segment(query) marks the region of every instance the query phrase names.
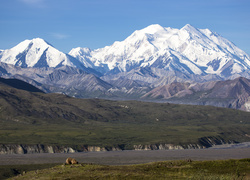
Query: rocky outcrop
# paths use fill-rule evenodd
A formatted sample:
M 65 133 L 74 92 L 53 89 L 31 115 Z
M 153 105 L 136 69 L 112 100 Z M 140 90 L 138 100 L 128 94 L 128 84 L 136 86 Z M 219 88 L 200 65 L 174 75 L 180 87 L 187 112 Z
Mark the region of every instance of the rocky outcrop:
M 246 111 L 250 112 L 250 98 L 249 96 L 243 107 Z
M 238 143 L 237 141 L 231 140 L 226 140 L 219 136 L 218 137 L 212 136 L 208 137 L 204 137 L 199 139 L 199 144 L 200 144 L 206 148 L 207 148 L 217 145 L 229 144 Z
M 193 144 L 181 145 L 165 144 L 157 144 L 153 145 L 134 145 L 134 150 L 171 150 L 188 149 L 201 149 L 206 148 L 206 147 L 199 144 Z
M 185 149 L 182 146 L 170 144 L 163 144 L 147 145 L 143 145 L 139 144 L 141 145 L 134 145 L 134 150 L 170 150 Z
M 35 145 L 12 145 L 14 144 L 9 145 L 1 144 L 0 147 L 0 154 L 25 154 L 42 153 L 72 153 L 76 152 L 73 148 L 69 147 L 60 146 L 50 145 L 43 145 L 39 144 Z
M 63 146 L 49 145 L 44 145 L 40 144 L 34 145 L 10 145 L 0 144 L 0 154 L 23 154 L 44 153 L 69 153 L 82 152 L 86 152 L 113 151 L 120 151 L 125 150 L 125 146 L 123 145 L 119 145 L 115 147 L 107 146 L 109 147 L 91 146 L 85 145 L 74 147 Z M 211 147 L 216 145 L 229 144 L 237 143 L 236 141 L 226 140 L 225 140 L 221 137 L 214 137 L 210 136 L 212 137 L 205 137 L 198 139 L 198 143 L 177 145 L 171 144 L 156 144 L 142 145 L 144 144 L 135 145 L 130 149 L 132 150 L 169 150 L 190 149 L 202 149 Z
M 109 151 L 119 151 L 124 150 L 123 148 L 119 146 L 115 147 L 105 146 L 107 147 L 93 146 L 84 145 L 82 146 L 78 146 L 77 149 L 78 152 L 94 152 Z
M 210 136 L 212 137 L 204 137 L 199 139 L 197 144 L 185 144 L 181 145 L 167 144 L 163 144 L 145 145 L 134 145 L 134 150 L 170 150 L 187 149 L 202 149 L 211 147 L 217 145 L 229 144 L 238 143 L 235 141 L 227 140 L 227 141 L 225 140 L 221 137 L 214 137 Z
M 65 146 L 47 145 L 43 145 L 39 144 L 35 145 L 17 145 L 11 144 L 7 145 L 3 144 L 0 144 L 0 154 L 24 154 L 43 153 L 67 153 L 84 152 L 88 152 L 97 151 L 95 152 L 102 151 L 117 151 L 122 150 L 121 148 L 117 147 L 109 147 L 89 146 L 82 146 L 75 148 Z

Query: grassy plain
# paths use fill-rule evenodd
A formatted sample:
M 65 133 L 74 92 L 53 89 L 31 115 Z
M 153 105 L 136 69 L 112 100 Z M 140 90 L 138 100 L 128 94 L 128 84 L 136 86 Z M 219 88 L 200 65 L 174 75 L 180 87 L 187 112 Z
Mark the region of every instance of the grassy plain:
M 33 93 L 16 89 L 12 90 L 5 89 L 0 91 L 1 98 L 0 99 L 0 144 L 39 144 L 80 146 L 81 145 L 108 146 L 119 146 L 125 149 L 131 149 L 134 144 L 156 144 L 165 143 L 179 145 L 194 143 L 199 143 L 199 138 L 212 136 L 217 137 L 219 136 L 226 140 L 230 140 L 239 142 L 250 141 L 250 113 L 231 109 L 227 109 L 208 106 L 202 106 L 182 105 L 163 103 L 155 103 L 135 101 L 114 101 L 95 99 L 80 99 L 72 98 L 59 94 L 51 94 Z
M 237 179 L 250 179 L 250 159 L 242 159 L 240 160 L 228 160 L 206 161 L 190 161 L 186 160 L 178 161 L 171 161 L 159 162 L 144 164 L 136 165 L 118 166 L 114 166 L 91 164 L 67 165 L 60 165 L 56 166 L 46 169 L 37 170 L 24 173 L 11 179 L 41 179 L 45 180 L 54 179 L 72 179 L 70 180 L 79 179 L 205 179 L 203 180 L 218 179 L 230 180 Z

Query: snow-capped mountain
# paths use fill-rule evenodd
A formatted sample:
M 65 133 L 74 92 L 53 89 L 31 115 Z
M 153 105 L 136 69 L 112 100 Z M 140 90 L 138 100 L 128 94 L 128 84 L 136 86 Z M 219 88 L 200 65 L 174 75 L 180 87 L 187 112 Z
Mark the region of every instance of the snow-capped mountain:
M 250 59 L 248 55 L 229 41 L 218 34 L 213 32 L 208 29 L 198 29 L 188 24 L 181 29 L 167 28 L 162 27 L 156 24 L 147 27 L 141 30 L 136 31 L 123 41 L 114 43 L 113 45 L 91 51 L 91 50 L 84 48 L 80 48 L 72 49 L 69 54 L 74 57 L 80 60 L 89 62 L 89 67 L 102 69 L 103 73 L 110 71 L 114 73 L 122 72 L 126 72 L 136 67 L 151 67 L 181 72 L 185 74 L 196 74 L 200 75 L 213 74 L 219 75 L 223 77 L 227 77 L 233 74 L 242 72 L 250 68 Z
M 22 67 L 52 67 L 69 66 L 76 67 L 81 69 L 85 68 L 83 64 L 78 60 L 71 56 L 61 52 L 48 43 L 42 39 L 38 38 L 37 38 L 30 40 L 26 40 L 20 43 L 14 47 L 10 49 L 0 52 L 0 61 L 9 64 Z
M 61 52 L 42 39 L 38 38 L 24 41 L 12 48 L 7 50 L 0 50 L 0 77 L 9 78 L 16 78 L 32 84 L 46 92 L 57 92 L 80 98 L 90 98 L 133 99 L 146 98 L 167 99 L 173 96 L 178 98 L 187 95 L 192 98 L 198 98 L 194 103 L 201 103 L 218 106 L 240 108 L 242 103 L 247 105 L 246 109 L 250 111 L 249 98 L 249 86 L 241 86 L 246 83 L 245 79 L 240 85 L 232 83 L 226 87 L 231 90 L 228 96 L 223 97 L 218 103 L 216 98 L 217 88 L 211 96 L 204 96 L 208 93 L 207 89 L 201 88 L 200 92 L 195 93 L 190 87 L 198 83 L 212 82 L 209 86 L 219 80 L 234 79 L 241 76 L 250 79 L 250 58 L 246 53 L 238 48 L 232 43 L 218 34 L 206 29 L 197 29 L 190 25 L 187 25 L 180 29 L 168 28 L 161 27 L 160 25 L 152 25 L 140 30 L 136 31 L 123 41 L 114 43 L 113 45 L 94 50 L 87 48 L 76 48 L 71 50 L 69 54 Z M 237 94 L 243 94 L 236 97 L 234 102 L 227 101 L 232 94 L 233 91 Z M 204 97 L 215 98 L 216 102 L 212 101 L 208 103 Z M 200 98 L 199 93 L 204 91 L 201 96 Z M 222 95 L 225 91 L 220 91 Z M 187 98 L 188 103 L 191 98 Z M 202 102 L 199 100 L 203 97 Z
M 79 48 L 75 48 L 71 50 L 69 54 L 74 54 L 74 57 L 78 59 L 81 63 L 83 63 L 85 67 L 93 68 L 95 67 L 93 63 L 88 59 L 89 55 L 90 57 L 91 49 L 87 48 L 83 48 L 77 47 Z
M 12 48 L 7 50 L 0 50 L 0 62 L 2 62 L 22 67 L 52 67 L 69 66 L 81 69 L 92 68 L 103 74 L 116 74 L 122 72 L 126 72 L 139 67 L 143 68 L 147 67 L 161 69 L 168 71 L 180 72 L 186 75 L 194 74 L 203 76 L 210 74 L 217 75 L 223 78 L 227 78 L 233 75 L 238 74 L 250 69 L 250 57 L 243 51 L 237 47 L 231 42 L 216 33 L 206 29 L 198 29 L 188 24 L 181 29 L 165 28 L 156 24 L 147 27 L 141 30 L 136 31 L 123 41 L 117 42 L 110 46 L 94 50 L 87 48 L 77 48 L 73 49 L 67 54 L 61 52 L 42 39 L 38 38 L 24 41 Z

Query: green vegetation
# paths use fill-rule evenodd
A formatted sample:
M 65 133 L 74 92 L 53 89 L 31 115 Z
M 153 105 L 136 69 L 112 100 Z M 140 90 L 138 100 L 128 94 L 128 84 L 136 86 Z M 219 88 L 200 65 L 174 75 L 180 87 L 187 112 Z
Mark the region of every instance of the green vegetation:
M 132 149 L 133 145 L 142 144 L 146 145 L 164 143 L 177 145 L 200 144 L 203 137 L 219 137 L 225 140 L 225 142 L 232 141 L 244 142 L 245 141 L 250 141 L 250 113 L 236 110 L 212 107 L 208 106 L 198 106 L 154 103 L 134 101 L 114 101 L 95 99 L 78 99 L 72 98 L 59 94 L 46 94 L 15 89 L 1 84 L 0 93 L 0 144 L 25 144 L 64 145 L 79 149 L 84 145 L 95 146 L 115 147 L 119 146 L 123 149 Z M 250 159 L 238 160 L 193 162 L 185 161 L 174 161 L 160 162 L 142 165 L 120 166 L 94 165 L 86 164 L 71 166 L 64 166 L 60 165 L 56 166 L 50 164 L 44 165 L 26 165 L 0 166 L 1 175 L 0 179 L 21 173 L 25 174 L 17 178 L 24 179 L 115 179 L 200 179 L 236 179 L 250 178 Z M 53 167 L 54 168 L 44 169 L 44 168 Z
M 33 164 L 31 165 L 0 165 L 0 179 L 6 179 L 10 177 L 16 176 L 24 173 L 25 172 L 36 170 L 41 169 L 39 170 L 43 169 L 50 168 L 55 166 L 59 164 Z
M 250 113 L 236 110 L 204 106 L 181 105 L 164 103 L 154 103 L 135 101 L 114 101 L 95 99 L 80 99 L 72 98 L 59 94 L 47 94 L 30 92 L 6 87 L 1 87 L 0 94 L 0 144 L 29 144 L 68 145 L 78 147 L 83 145 L 106 146 L 118 146 L 124 149 L 132 149 L 132 146 L 138 144 L 156 144 L 165 143 L 177 145 L 195 144 L 200 143 L 200 138 L 205 137 L 220 137 L 227 141 L 233 141 L 242 142 L 250 140 Z
M 250 179 L 250 159 L 243 159 L 241 160 L 230 160 L 208 161 L 174 161 L 158 162 L 146 164 L 139 165 L 119 166 L 97 165 L 90 164 L 68 165 L 59 165 L 51 168 L 27 172 L 25 174 L 12 178 L 15 179 L 41 179 L 45 180 L 50 179 L 72 179 L 70 180 L 79 179 L 202 179 L 206 180 L 217 179 L 229 180 L 238 179 Z

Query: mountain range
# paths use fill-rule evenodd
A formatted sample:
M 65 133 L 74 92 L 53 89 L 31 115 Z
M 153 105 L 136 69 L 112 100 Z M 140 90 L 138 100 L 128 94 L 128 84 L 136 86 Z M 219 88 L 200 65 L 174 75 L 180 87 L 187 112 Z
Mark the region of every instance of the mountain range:
M 123 41 L 115 42 L 110 46 L 94 50 L 80 47 L 72 49 L 68 54 L 62 52 L 58 50 L 41 38 L 37 38 L 30 40 L 26 40 L 14 47 L 10 49 L 0 51 L 0 76 L 6 78 L 13 78 L 20 79 L 33 85 L 45 92 L 57 92 L 80 98 L 89 98 L 96 97 L 101 98 L 124 99 L 139 99 L 163 101 L 171 101 L 181 103 L 188 103 L 220 106 L 249 110 L 249 92 L 250 64 L 250 56 L 235 45 L 220 35 L 207 29 L 198 29 L 188 24 L 180 29 L 166 28 L 156 24 L 134 32 L 127 38 Z M 222 96 L 210 92 L 217 88 L 216 86 L 228 88 L 222 88 L 225 92 L 230 91 L 227 96 Z M 235 99 L 231 101 L 223 101 L 228 98 Z M 231 89 L 237 86 L 234 90 Z
M 213 32 L 208 29 L 198 29 L 188 24 L 181 29 L 165 28 L 158 25 L 152 25 L 138 31 L 136 31 L 123 41 L 114 43 L 113 45 L 92 51 L 87 48 L 76 48 L 71 50 L 69 54 L 78 59 L 89 67 L 96 69 L 101 69 L 101 71 L 106 73 L 112 70 L 112 73 L 123 72 L 127 72 L 137 67 L 151 67 L 174 71 L 178 71 L 187 74 L 197 74 L 199 75 L 214 74 L 218 75 L 222 77 L 227 77 L 233 74 L 242 72 L 250 68 L 250 59 L 248 55 L 237 47 L 232 43 L 218 34 Z

